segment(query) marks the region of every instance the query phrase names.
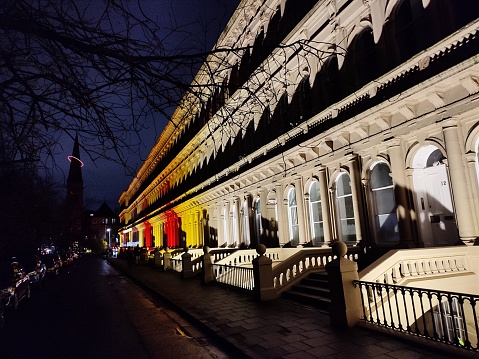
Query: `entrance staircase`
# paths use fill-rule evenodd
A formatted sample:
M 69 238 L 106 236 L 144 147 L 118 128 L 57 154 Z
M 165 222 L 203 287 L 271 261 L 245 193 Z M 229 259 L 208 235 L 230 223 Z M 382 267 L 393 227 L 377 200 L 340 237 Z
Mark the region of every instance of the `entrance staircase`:
M 328 274 L 325 272 L 316 272 L 310 274 L 299 283 L 294 285 L 287 291 L 283 293 L 282 297 L 286 299 L 306 305 L 314 307 L 318 309 L 327 311 L 331 301 L 328 279 Z

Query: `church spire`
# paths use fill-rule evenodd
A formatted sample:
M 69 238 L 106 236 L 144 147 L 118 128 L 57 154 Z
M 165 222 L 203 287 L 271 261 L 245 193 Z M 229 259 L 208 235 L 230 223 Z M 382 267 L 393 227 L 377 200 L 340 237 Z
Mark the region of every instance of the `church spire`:
M 78 134 L 76 134 L 76 136 L 72 154 L 71 156 L 67 156 L 70 162 L 70 167 L 69 171 L 68 182 L 74 182 L 78 183 L 81 182 L 83 188 L 83 184 L 81 168 L 83 165 L 80 158 L 80 154 L 78 138 Z
M 80 150 L 78 138 L 78 134 L 76 134 L 72 155 L 68 156 L 68 160 L 70 161 L 70 167 L 67 182 L 66 210 L 67 230 L 66 228 L 67 240 L 69 242 L 78 241 L 81 237 L 81 228 L 83 208 L 83 183 L 81 167 L 84 165 L 80 158 Z

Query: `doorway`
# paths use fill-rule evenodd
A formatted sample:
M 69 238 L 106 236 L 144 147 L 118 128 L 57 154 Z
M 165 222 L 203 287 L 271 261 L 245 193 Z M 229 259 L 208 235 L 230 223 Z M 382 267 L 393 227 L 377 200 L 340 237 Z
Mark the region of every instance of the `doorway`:
M 455 217 L 449 179 L 446 166 L 442 152 L 436 146 L 430 145 L 424 147 L 419 150 L 414 159 L 413 164 L 414 169 L 413 176 L 413 181 L 416 200 L 416 205 L 422 241 L 425 247 L 429 247 L 449 245 L 453 245 L 458 242 L 459 238 Z

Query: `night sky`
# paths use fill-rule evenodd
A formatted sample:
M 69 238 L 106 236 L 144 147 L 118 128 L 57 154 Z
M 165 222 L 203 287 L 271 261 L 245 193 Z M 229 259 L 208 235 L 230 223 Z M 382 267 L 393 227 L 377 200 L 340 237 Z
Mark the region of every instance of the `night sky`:
M 239 0 L 183 0 L 179 1 L 149 0 L 151 4 L 148 8 L 150 17 L 158 19 L 166 24 L 171 23 L 183 26 L 198 34 L 204 35 L 205 42 L 199 50 L 211 49 L 239 3 Z M 119 208 L 118 200 L 122 192 L 127 189 L 133 178 L 132 174 L 127 174 L 122 166 L 111 161 L 103 160 L 98 160 L 94 163 L 80 150 L 81 159 L 85 164 L 82 170 L 84 185 L 84 204 L 87 209 L 97 210 L 104 201 L 114 210 Z M 128 160 L 129 167 L 139 168 L 153 146 L 163 127 L 168 122 L 163 118 L 158 118 L 156 129 L 151 128 L 142 132 L 142 153 L 131 156 Z M 66 177 L 68 173 L 69 163 L 66 157 L 71 154 L 73 147 L 73 141 L 67 138 L 63 143 L 64 154 L 59 154 L 58 163 L 63 170 L 62 177 Z M 205 33 L 205 23 L 209 24 Z M 142 1 L 142 5 L 147 4 L 147 1 Z

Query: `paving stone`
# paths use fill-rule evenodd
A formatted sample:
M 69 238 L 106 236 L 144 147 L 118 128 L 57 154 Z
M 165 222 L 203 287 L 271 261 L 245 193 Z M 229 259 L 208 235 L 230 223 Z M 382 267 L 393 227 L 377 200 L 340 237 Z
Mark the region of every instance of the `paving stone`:
M 479 354 L 459 350 L 457 355 L 440 352 L 433 346 L 421 346 L 410 340 L 406 336 L 402 339 L 368 327 L 358 326 L 349 330 L 338 332 L 331 327 L 328 313 L 282 299 L 266 302 L 255 302 L 250 294 L 214 285 L 202 285 L 197 278 L 182 280 L 178 273 L 166 272 L 146 266 L 137 266 L 129 268 L 125 260 L 110 258 L 110 262 L 122 271 L 128 276 L 157 294 L 166 303 L 176 310 L 184 313 L 229 345 L 238 349 L 239 354 L 238 358 L 267 359 L 305 359 L 314 358 L 357 359 L 370 358 L 381 359 L 388 358 L 429 359 L 469 357 L 479 358 Z

